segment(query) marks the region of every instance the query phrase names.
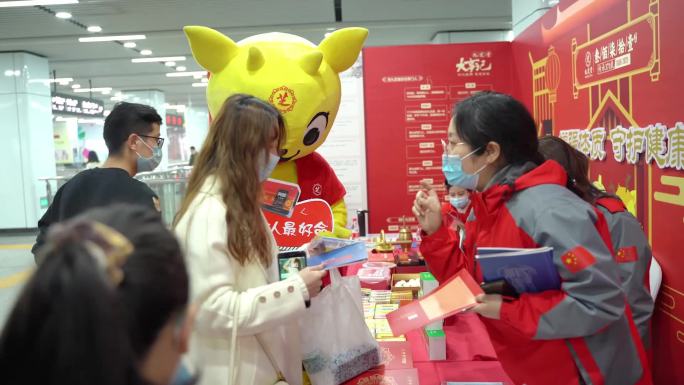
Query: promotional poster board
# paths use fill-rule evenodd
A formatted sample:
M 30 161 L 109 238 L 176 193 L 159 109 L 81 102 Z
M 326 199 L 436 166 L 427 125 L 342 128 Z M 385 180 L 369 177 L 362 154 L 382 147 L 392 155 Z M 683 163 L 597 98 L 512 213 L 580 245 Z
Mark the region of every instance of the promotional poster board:
M 442 140 L 446 140 L 453 104 L 477 92 L 485 90 L 512 91 L 511 46 L 509 42 L 491 43 L 381 47 L 371 47 L 364 49 L 364 74 L 366 129 L 366 151 L 370 232 L 377 233 L 382 229 L 391 232 L 397 232 L 404 219 L 407 225 L 416 226 L 416 221 L 411 212 L 412 203 L 423 179 L 428 179 L 435 188 L 444 191 L 444 177 L 441 170 Z

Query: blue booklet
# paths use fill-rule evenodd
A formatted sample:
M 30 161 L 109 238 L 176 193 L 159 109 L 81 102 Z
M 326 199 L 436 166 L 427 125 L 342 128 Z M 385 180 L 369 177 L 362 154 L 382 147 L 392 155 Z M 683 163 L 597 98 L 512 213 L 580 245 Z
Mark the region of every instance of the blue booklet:
M 485 283 L 504 280 L 519 293 L 535 293 L 550 290 L 558 290 L 561 284 L 559 275 L 553 261 L 553 247 L 543 247 L 534 249 L 508 248 L 478 248 L 476 258 L 480 266 Z
M 368 257 L 368 253 L 366 247 L 365 242 L 361 241 L 347 240 L 323 237 L 315 237 L 307 248 L 308 254 L 307 266 L 324 265 L 324 270 L 345 266 L 361 262 L 366 261 Z

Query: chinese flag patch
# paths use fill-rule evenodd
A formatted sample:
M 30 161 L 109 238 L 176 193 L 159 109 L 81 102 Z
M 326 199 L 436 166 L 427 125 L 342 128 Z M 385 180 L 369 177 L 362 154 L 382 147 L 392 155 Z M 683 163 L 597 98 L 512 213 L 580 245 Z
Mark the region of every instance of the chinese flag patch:
M 617 251 L 615 259 L 619 263 L 623 263 L 636 262 L 638 258 L 638 254 L 637 251 L 636 246 L 631 246 L 629 247 L 621 248 Z
M 569 251 L 561 257 L 563 265 L 572 273 L 574 274 L 594 264 L 596 260 L 594 256 L 584 248 L 579 246 Z

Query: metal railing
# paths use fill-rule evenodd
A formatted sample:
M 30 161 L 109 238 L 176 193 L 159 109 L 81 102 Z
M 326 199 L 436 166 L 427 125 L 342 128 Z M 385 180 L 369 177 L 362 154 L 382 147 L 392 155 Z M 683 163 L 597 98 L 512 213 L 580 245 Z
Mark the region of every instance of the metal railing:
M 163 221 L 169 226 L 172 222 L 174 217 L 179 208 L 186 190 L 187 182 L 192 167 L 188 166 L 170 168 L 169 170 L 140 173 L 135 178 L 145 183 L 152 189 L 159 198 L 160 202 L 160 208 Z M 48 205 L 52 204 L 56 191 L 64 185 L 71 177 L 57 176 L 59 177 L 47 177 L 39 178 L 39 180 L 45 182 L 45 196 L 47 197 Z
M 48 205 L 51 205 L 56 191 L 70 179 L 69 177 L 59 176 L 55 177 L 46 177 L 38 178 L 39 181 L 45 182 L 45 189 L 47 201 Z
M 135 177 L 147 184 L 155 193 L 159 198 L 162 218 L 168 226 L 172 223 L 175 215 L 178 211 L 186 191 L 187 183 L 192 167 L 188 166 L 184 166 L 162 171 L 157 171 L 140 173 Z

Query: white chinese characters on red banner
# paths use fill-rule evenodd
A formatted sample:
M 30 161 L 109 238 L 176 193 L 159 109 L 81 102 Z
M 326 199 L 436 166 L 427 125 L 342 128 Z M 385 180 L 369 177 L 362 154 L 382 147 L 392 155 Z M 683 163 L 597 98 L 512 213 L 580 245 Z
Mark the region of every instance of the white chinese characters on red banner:
M 311 199 L 297 203 L 292 216 L 288 218 L 264 210 L 264 215 L 279 247 L 298 247 L 307 243 L 319 233 L 323 231 L 333 232 L 334 221 L 332 211 L 328 203 L 320 199 Z
M 648 13 L 628 23 L 624 27 L 578 46 L 573 46 L 572 52 L 573 56 L 573 77 L 576 88 L 580 89 L 597 84 L 608 79 L 617 78 L 651 70 L 655 64 L 655 15 Z
M 455 65 L 458 76 L 491 76 L 492 64 L 491 58 L 492 56 L 492 51 L 477 51 L 472 53 L 470 58 L 460 57 L 459 61 Z
M 593 160 L 604 160 L 606 155 L 605 146 L 605 140 L 608 139 L 611 143 L 614 160 L 621 163 L 625 161 L 630 164 L 637 164 L 642 153 L 647 163 L 655 162 L 660 169 L 669 168 L 680 170 L 684 170 L 684 123 L 678 121 L 673 128 L 668 128 L 664 125 L 659 123 L 645 127 L 632 127 L 626 128 L 619 125 L 606 134 L 605 128 L 561 130 L 559 137 Z

